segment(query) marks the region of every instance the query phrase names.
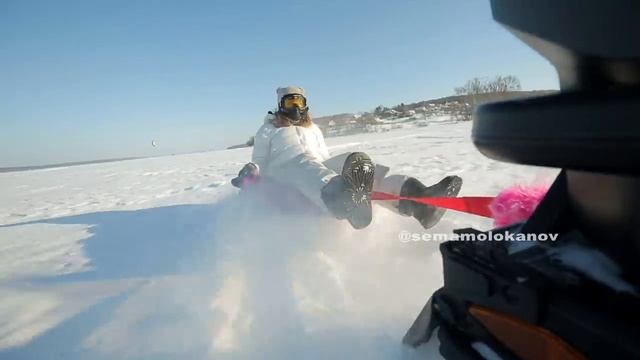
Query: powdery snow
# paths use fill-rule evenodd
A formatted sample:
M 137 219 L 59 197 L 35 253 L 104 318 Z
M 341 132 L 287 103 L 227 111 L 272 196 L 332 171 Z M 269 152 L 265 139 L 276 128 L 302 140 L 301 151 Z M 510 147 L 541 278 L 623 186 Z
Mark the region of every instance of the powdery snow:
M 372 226 L 357 232 L 343 222 L 261 210 L 248 198 L 237 196 L 229 181 L 250 157 L 250 148 L 224 151 L 0 174 L 0 319 L 0 358 L 28 359 L 57 357 L 67 359 L 236 359 L 361 358 L 372 359 L 423 358 L 425 350 L 434 359 L 433 348 L 414 351 L 401 346 L 402 338 L 430 294 L 442 284 L 441 264 L 437 243 L 403 243 L 397 238 L 400 231 L 422 232 L 417 222 L 376 207 Z M 375 161 L 392 167 L 391 173 L 406 173 L 430 184 L 451 173 L 464 177 L 463 195 L 494 195 L 513 183 L 535 183 L 553 178 L 555 170 L 504 164 L 485 159 L 469 141 L 470 123 L 442 122 L 420 127 L 327 139 L 334 152 L 367 151 Z M 450 211 L 431 232 L 449 232 L 458 227 L 490 228 L 490 220 Z

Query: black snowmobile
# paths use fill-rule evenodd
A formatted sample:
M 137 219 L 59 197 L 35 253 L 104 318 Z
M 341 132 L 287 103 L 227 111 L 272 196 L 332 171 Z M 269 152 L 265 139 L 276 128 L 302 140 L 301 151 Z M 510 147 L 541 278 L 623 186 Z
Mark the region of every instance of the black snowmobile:
M 492 231 L 530 234 L 557 233 L 560 239 L 552 243 L 450 242 L 441 245 L 444 271 L 444 286 L 433 294 L 405 336 L 403 342 L 413 348 L 438 337 L 442 356 L 450 359 L 640 359 L 640 152 L 640 2 L 624 0 L 597 1 L 593 0 L 491 0 L 493 17 L 515 35 L 548 59 L 557 69 L 562 91 L 549 96 L 484 105 L 476 110 L 472 138 L 478 149 L 492 159 L 524 164 L 554 167 L 563 169 L 545 198 L 527 222 Z M 461 228 L 460 233 L 478 231 Z

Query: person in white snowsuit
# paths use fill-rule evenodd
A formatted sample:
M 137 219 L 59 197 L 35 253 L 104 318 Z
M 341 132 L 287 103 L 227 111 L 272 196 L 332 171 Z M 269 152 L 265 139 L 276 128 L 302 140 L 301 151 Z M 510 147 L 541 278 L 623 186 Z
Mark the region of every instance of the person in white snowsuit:
M 461 178 L 454 176 L 447 177 L 437 184 L 428 188 L 417 180 L 405 175 L 388 175 L 389 167 L 373 163 L 365 153 L 344 153 L 331 157 L 320 129 L 311 119 L 306 101 L 305 92 L 301 87 L 290 87 L 277 88 L 277 111 L 269 112 L 254 138 L 252 161 L 241 170 L 239 178 L 246 175 L 267 177 L 277 182 L 294 187 L 317 206 L 340 219 L 346 218 L 356 228 L 363 228 L 371 222 L 371 209 L 370 196 L 372 191 L 404 196 L 456 196 L 461 186 Z M 403 215 L 416 217 L 425 228 L 433 226 L 443 214 L 444 210 L 403 200 L 399 201 L 380 201 L 381 205 Z

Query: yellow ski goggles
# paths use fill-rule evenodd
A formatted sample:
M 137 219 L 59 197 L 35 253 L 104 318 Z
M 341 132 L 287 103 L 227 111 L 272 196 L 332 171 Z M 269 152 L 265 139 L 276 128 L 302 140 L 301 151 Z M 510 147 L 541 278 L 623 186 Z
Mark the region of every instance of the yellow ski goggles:
M 302 95 L 298 94 L 289 94 L 284 96 L 281 100 L 280 108 L 284 110 L 287 110 L 295 108 L 301 109 L 305 109 L 307 106 L 306 98 Z

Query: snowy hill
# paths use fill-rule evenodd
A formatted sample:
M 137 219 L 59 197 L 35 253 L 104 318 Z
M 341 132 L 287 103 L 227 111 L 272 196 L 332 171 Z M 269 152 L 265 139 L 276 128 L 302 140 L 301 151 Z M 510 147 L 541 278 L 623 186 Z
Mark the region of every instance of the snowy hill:
M 301 359 L 388 359 L 437 358 L 432 349 L 408 350 L 399 341 L 430 295 L 443 282 L 437 242 L 404 243 L 397 238 L 400 231 L 422 232 L 415 220 L 396 216 L 376 206 L 372 225 L 361 232 L 330 219 L 259 212 L 228 183 L 250 156 L 251 148 L 230 150 L 0 174 L 0 266 L 0 359 Z M 442 118 L 421 128 L 417 123 L 389 130 L 327 139 L 332 153 L 358 150 L 368 152 L 375 161 L 391 166 L 393 173 L 408 174 L 430 184 L 449 174 L 461 175 L 465 181 L 461 195 L 493 195 L 509 184 L 547 180 L 557 171 L 505 164 L 485 159 L 469 141 L 471 123 L 455 123 Z M 455 228 L 471 226 L 486 230 L 492 224 L 486 219 L 449 211 L 431 233 L 449 233 Z
M 402 103 L 391 108 L 380 105 L 373 112 L 347 113 L 313 118 L 327 137 L 340 136 L 365 132 L 381 132 L 404 127 L 408 122 L 410 126 L 426 126 L 433 122 L 450 121 L 462 113 L 469 111 L 468 96 L 455 95 L 441 98 L 406 104 Z M 476 105 L 493 101 L 515 99 L 547 95 L 554 92 L 553 90 L 538 90 L 536 91 L 512 91 L 496 93 L 484 93 L 475 96 Z

